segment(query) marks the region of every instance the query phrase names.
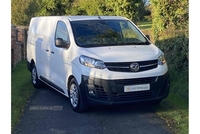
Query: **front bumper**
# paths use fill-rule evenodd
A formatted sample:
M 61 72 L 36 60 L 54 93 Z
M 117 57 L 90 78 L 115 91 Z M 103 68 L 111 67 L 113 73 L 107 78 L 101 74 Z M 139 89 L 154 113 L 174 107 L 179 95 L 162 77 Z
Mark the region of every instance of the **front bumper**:
M 167 97 L 169 93 L 170 81 L 170 77 L 168 71 L 167 73 L 161 76 L 149 77 L 140 78 L 128 79 L 104 80 L 104 79 L 91 78 L 87 76 L 82 75 L 82 81 L 80 85 L 80 89 L 84 103 L 86 103 L 90 105 L 106 105 L 121 104 L 128 103 L 141 102 L 148 101 L 161 100 Z M 138 85 L 141 84 L 150 84 L 150 90 L 142 91 L 128 92 L 124 92 L 124 86 L 131 85 Z

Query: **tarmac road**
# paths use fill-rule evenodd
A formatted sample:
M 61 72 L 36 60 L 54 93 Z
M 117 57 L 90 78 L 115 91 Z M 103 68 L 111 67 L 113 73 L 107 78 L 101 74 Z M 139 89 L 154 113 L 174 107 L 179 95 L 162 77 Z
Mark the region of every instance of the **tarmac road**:
M 21 118 L 19 123 L 14 130 L 12 134 L 172 134 L 172 133 L 165 122 L 154 114 L 154 107 L 142 104 L 137 104 L 114 106 L 97 106 L 93 107 L 88 111 L 84 113 L 77 113 L 72 110 L 70 104 L 69 99 L 51 88 L 46 87 L 43 89 L 37 89 L 33 96 L 31 98 L 25 109 L 24 114 Z

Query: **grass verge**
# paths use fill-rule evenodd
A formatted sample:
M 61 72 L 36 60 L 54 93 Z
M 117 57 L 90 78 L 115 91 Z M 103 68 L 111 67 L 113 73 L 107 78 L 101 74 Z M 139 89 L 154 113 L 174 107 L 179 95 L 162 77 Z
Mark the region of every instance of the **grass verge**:
M 156 114 L 167 122 L 168 125 L 175 134 L 188 134 L 189 132 L 189 115 L 188 117 L 189 111 L 188 100 L 186 96 L 188 89 L 187 91 L 188 85 L 188 72 L 186 71 L 182 71 L 181 73 L 173 70 L 171 70 L 171 83 L 169 96 L 160 103 L 156 110 Z
M 184 100 L 179 98 L 174 94 L 170 92 L 169 96 L 164 100 L 163 100 L 157 108 L 156 113 L 158 116 L 166 121 L 170 129 L 176 134 L 188 134 L 188 129 L 189 125 L 188 120 L 188 103 Z
M 30 77 L 30 72 L 27 70 L 26 63 L 25 61 L 20 61 L 14 69 L 12 69 L 11 78 L 11 123 L 12 131 L 17 124 L 18 123 L 21 116 L 26 103 L 27 103 L 28 99 L 35 89 L 34 88 L 32 85 Z

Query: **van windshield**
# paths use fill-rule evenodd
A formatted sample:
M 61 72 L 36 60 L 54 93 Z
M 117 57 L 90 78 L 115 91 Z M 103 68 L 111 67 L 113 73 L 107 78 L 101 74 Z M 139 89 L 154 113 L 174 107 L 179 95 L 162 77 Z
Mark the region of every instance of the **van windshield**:
M 83 47 L 94 47 L 107 46 L 126 45 L 149 45 L 150 43 L 141 33 L 130 21 L 126 20 L 87 20 L 85 21 L 72 21 L 71 24 L 74 35 L 75 40 L 78 46 Z

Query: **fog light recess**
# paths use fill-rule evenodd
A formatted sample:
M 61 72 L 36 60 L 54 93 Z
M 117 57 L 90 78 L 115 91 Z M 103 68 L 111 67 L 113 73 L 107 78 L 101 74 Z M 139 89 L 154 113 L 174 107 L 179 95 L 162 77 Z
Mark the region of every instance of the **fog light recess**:
M 95 94 L 93 90 L 89 90 L 89 95 L 91 96 L 95 96 Z

